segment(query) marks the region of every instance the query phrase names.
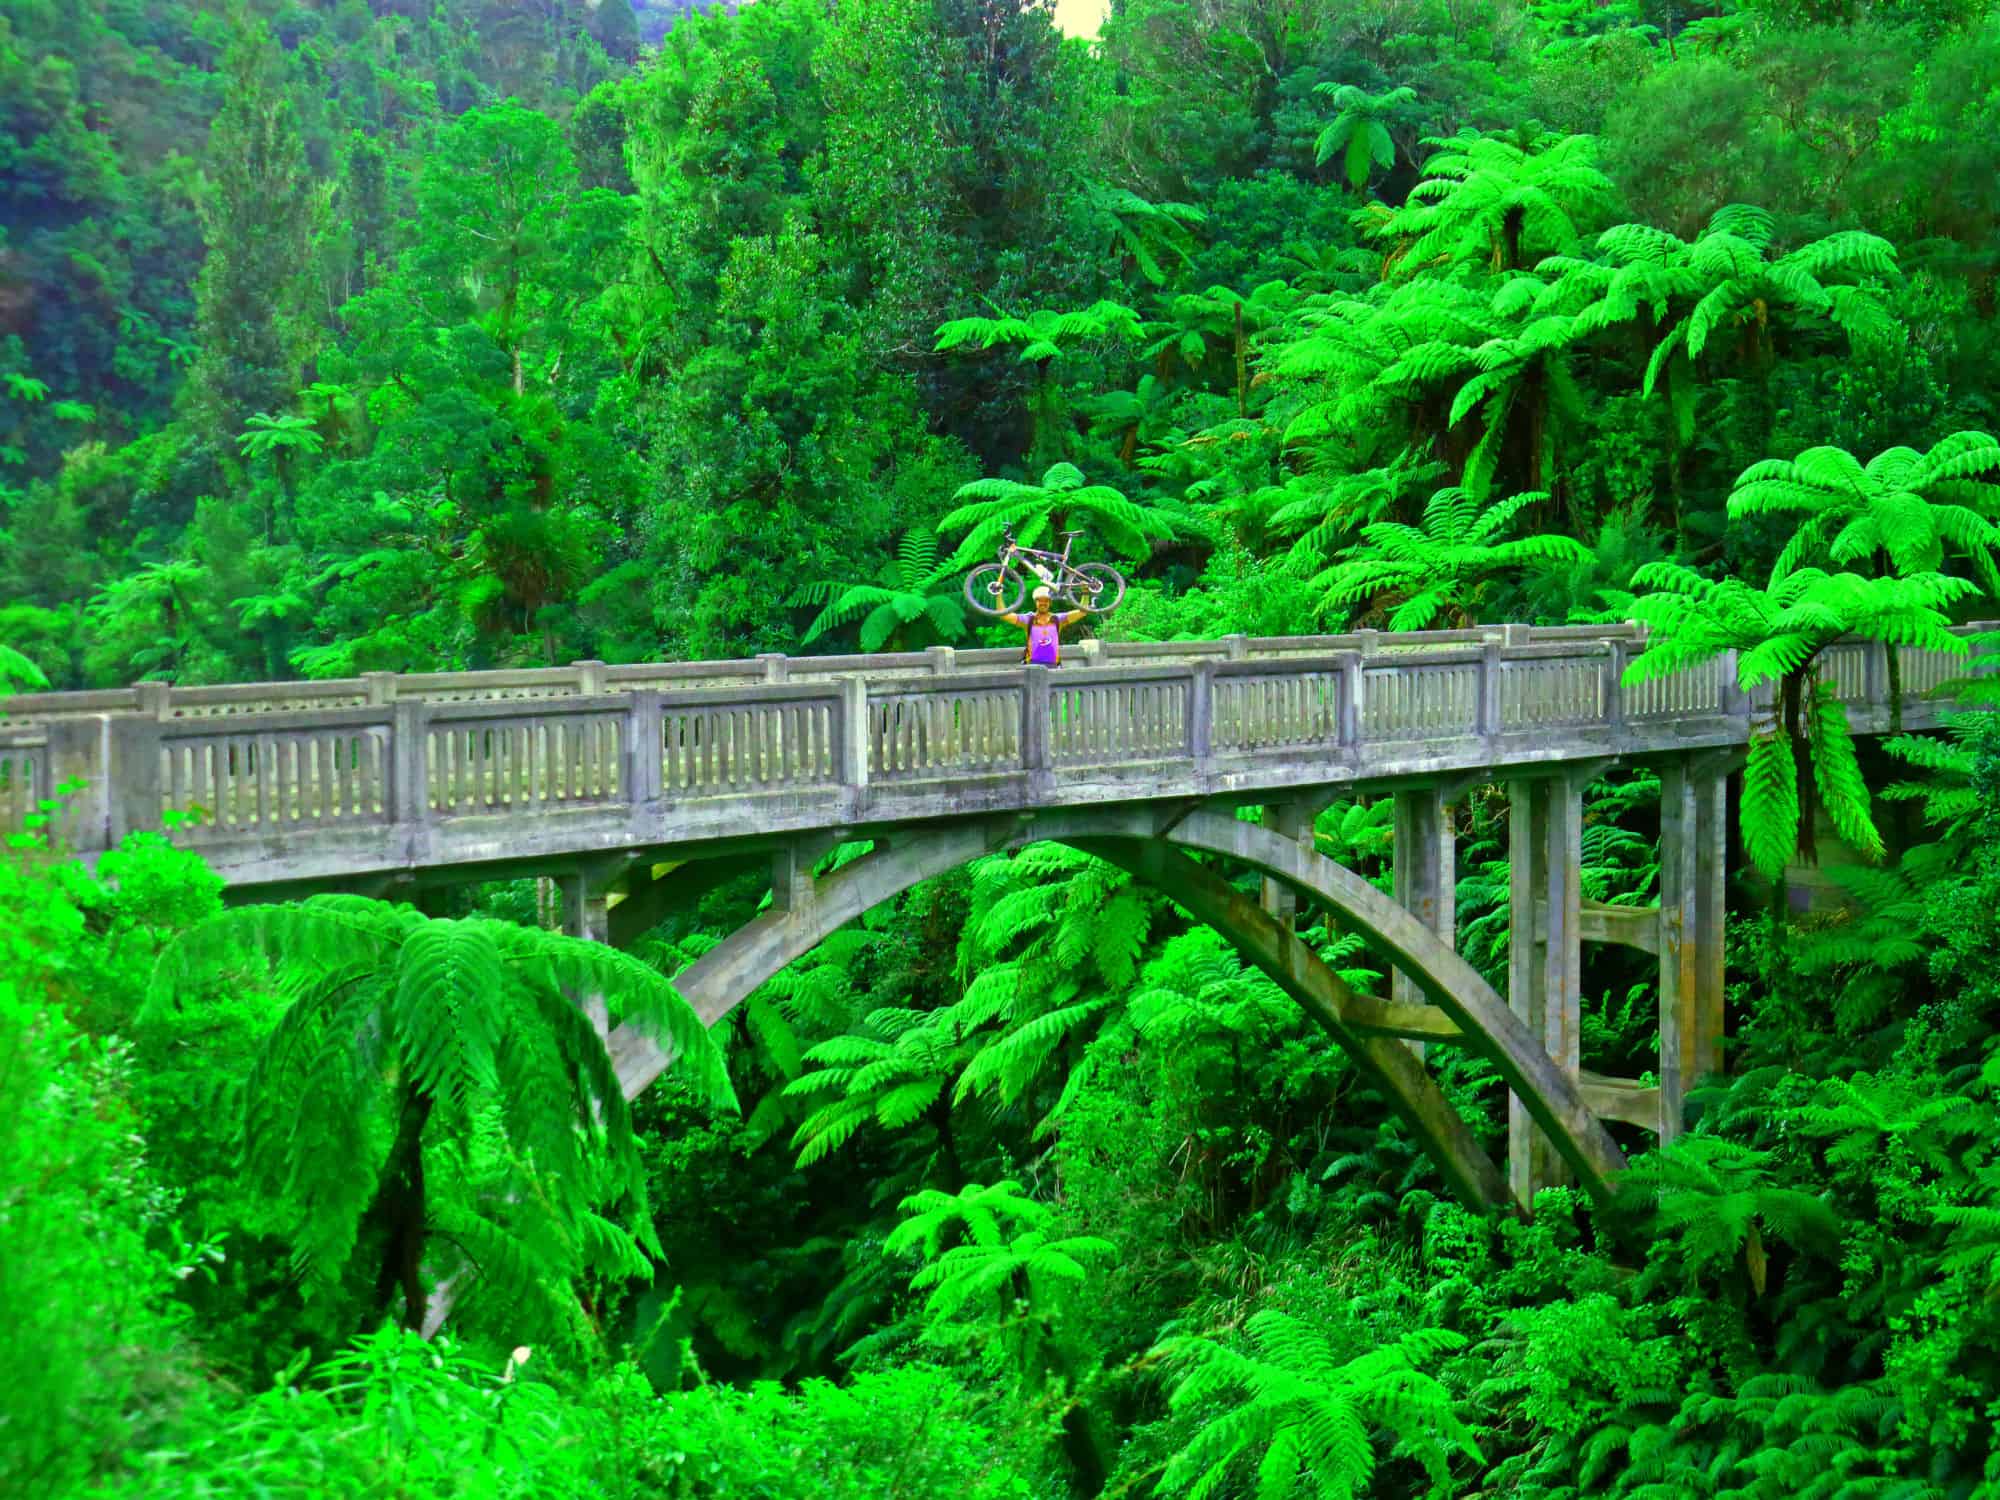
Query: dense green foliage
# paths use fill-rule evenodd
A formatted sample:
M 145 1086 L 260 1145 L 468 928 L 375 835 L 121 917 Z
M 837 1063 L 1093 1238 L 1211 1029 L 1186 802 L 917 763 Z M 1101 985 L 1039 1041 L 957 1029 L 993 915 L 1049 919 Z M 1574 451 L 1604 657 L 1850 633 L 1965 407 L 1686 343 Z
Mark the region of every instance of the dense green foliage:
M 1117 0 L 1098 40 L 1064 39 L 1032 0 L 759 0 L 736 14 L 617 0 L 14 1 L 0 17 L 0 701 L 11 690 L 1009 641 L 963 608 L 957 580 L 1009 524 L 1030 543 L 1067 526 L 1134 581 L 1100 633 L 1139 639 L 1638 617 L 1654 631 L 1635 675 L 1734 655 L 1739 687 L 1771 689 L 1742 780 L 1726 1075 L 1704 1081 L 1671 1148 L 1617 1126 L 1634 1160 L 1615 1205 L 1552 1188 L 1519 1220 L 1463 1209 L 1326 1035 L 1214 933 L 1104 861 L 1041 845 L 928 882 L 835 935 L 704 1035 L 668 981 L 760 907 L 758 873 L 700 883 L 627 955 L 544 932 L 525 883 L 454 891 L 448 911 L 343 897 L 225 911 L 217 879 L 160 833 L 135 834 L 88 873 L 29 829 L 0 866 L 0 1493 L 174 1495 L 1237 1496 L 2000 1498 L 2000 738 L 1974 714 L 1947 733 L 1858 743 L 1820 668 L 1841 636 L 1927 646 L 2000 605 L 2000 11 L 1982 1 L 1658 3 Z M 1585 894 L 1645 906 L 1658 881 L 1656 778 L 1626 769 L 1587 798 Z M 1583 1066 L 1635 1078 L 1658 1056 L 1651 960 L 1594 945 L 1585 956 Z M 1510 934 L 1504 797 L 1484 787 L 1458 807 L 1460 949 L 1503 984 Z M 661 1029 L 677 1065 L 627 1108 L 590 1017 L 600 1007 Z M 1386 888 L 1390 808 L 1378 798 L 1328 808 L 1318 847 Z M 1505 1091 L 1476 1058 L 1433 1048 L 1439 1085 L 1490 1146 L 1504 1133 Z M 1299 931 L 1356 988 L 1387 984 L 1353 936 L 1308 910 Z M 1802 861 L 1832 851 L 1817 906 L 1771 900 Z

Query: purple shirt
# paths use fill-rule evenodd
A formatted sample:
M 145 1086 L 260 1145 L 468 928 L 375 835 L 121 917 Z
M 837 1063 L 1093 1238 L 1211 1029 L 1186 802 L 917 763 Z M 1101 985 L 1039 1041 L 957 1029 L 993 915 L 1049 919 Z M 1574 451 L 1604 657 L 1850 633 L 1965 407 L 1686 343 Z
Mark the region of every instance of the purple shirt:
M 1073 610 L 1063 614 L 1052 614 L 1046 623 L 1037 623 L 1032 615 L 1007 614 L 1000 617 L 1008 623 L 1026 628 L 1028 639 L 1024 660 L 1030 664 L 1057 665 L 1060 658 L 1060 628 L 1084 618 L 1085 611 Z

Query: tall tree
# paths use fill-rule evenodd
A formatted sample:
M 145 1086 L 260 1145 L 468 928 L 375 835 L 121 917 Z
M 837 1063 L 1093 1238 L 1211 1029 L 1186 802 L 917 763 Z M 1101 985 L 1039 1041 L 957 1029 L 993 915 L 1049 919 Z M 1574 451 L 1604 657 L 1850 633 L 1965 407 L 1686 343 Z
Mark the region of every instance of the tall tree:
M 190 376 L 189 399 L 200 426 L 214 445 L 231 449 L 248 416 L 287 405 L 298 387 L 301 362 L 311 340 L 307 314 L 314 285 L 314 235 L 324 208 L 323 194 L 308 174 L 295 108 L 284 80 L 282 56 L 261 19 L 241 10 L 233 17 L 223 104 L 211 131 L 201 208 L 208 253 L 196 283 L 198 355 Z

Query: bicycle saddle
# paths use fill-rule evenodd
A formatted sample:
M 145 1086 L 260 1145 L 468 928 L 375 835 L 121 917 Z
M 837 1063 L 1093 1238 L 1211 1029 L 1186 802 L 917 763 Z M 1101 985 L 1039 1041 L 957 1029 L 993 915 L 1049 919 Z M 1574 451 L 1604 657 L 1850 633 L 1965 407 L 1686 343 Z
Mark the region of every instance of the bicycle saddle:
M 1061 537 L 1071 537 L 1084 534 L 1084 529 L 1074 529 L 1072 530 L 1064 530 L 1058 533 Z

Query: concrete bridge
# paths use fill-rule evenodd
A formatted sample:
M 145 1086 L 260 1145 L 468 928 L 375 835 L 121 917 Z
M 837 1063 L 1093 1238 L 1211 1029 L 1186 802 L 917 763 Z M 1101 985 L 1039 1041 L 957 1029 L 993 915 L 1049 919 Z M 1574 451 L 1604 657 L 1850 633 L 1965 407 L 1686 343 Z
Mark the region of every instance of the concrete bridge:
M 159 828 L 206 857 L 239 899 L 278 899 L 332 886 L 384 895 L 527 874 L 561 878 L 578 934 L 623 943 L 644 934 L 687 882 L 717 861 L 770 858 L 772 906 L 677 977 L 682 994 L 712 1023 L 841 924 L 913 885 L 989 852 L 1048 838 L 1121 864 L 1230 938 L 1338 1039 L 1470 1202 L 1493 1205 L 1570 1178 L 1601 1194 L 1624 1161 L 1606 1120 L 1672 1136 L 1688 1083 L 1721 1067 L 1727 779 L 1770 706 L 1738 691 L 1731 659 L 1634 687 L 1622 680 L 1645 641 L 1634 627 L 1497 630 L 1103 645 L 1090 641 L 1060 670 L 1023 666 L 1011 650 L 617 666 L 445 674 L 376 674 L 340 681 L 31 695 L 9 699 L 0 726 L 0 832 L 72 787 L 52 829 L 87 862 L 133 829 Z M 1581 794 L 1590 780 L 1621 761 L 1656 765 L 1664 791 L 1660 906 L 1641 909 L 1586 903 L 1580 893 Z M 1510 789 L 1515 936 L 1504 1000 L 1454 950 L 1452 803 L 1495 781 Z M 1658 956 L 1661 1000 L 1658 1083 L 1597 1077 L 1580 1068 L 1578 1002 L 1581 943 L 1625 943 Z M 1394 898 L 1314 851 L 1312 818 L 1334 798 L 1358 792 L 1395 796 Z M 1429 1044 L 1469 1046 L 1489 1058 L 1512 1093 L 1504 1173 L 1445 1101 L 1423 1062 Z M 1390 995 L 1364 996 L 1344 985 L 1292 931 L 1299 901 L 1325 908 L 1394 969 Z M 1832 646 L 1821 659 L 1860 734 L 1891 724 L 1888 648 L 1856 642 Z M 1899 647 L 1904 726 L 1932 725 L 1964 656 Z M 647 1037 L 621 1026 L 608 1039 L 629 1096 L 657 1077 L 669 1061 Z M 873 840 L 873 851 L 824 877 L 813 870 L 838 842 Z M 1262 900 L 1248 901 L 1215 872 L 1214 860 L 1263 875 Z

